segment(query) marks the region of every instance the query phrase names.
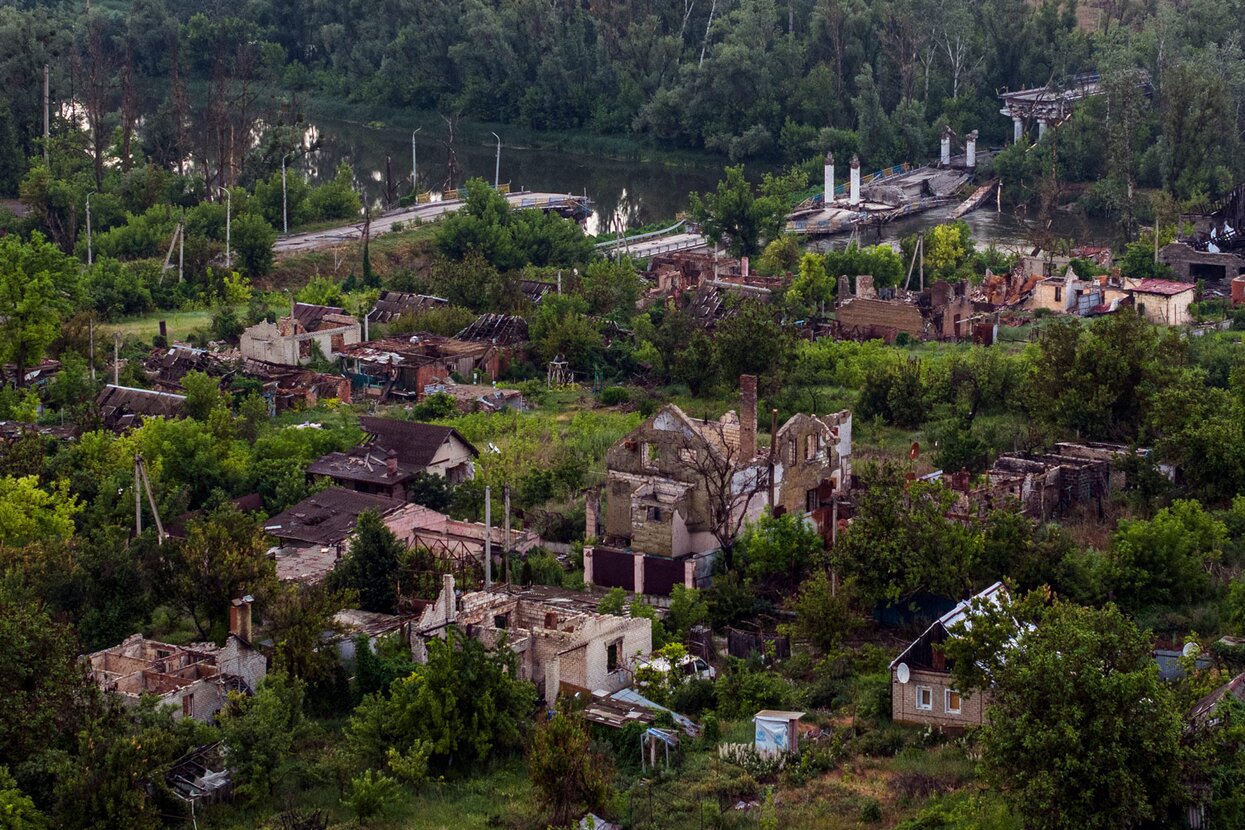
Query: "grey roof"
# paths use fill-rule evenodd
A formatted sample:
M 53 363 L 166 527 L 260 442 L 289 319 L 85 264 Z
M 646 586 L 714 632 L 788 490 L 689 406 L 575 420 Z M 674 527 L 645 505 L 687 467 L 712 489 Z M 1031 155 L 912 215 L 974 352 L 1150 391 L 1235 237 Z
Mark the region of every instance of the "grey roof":
M 150 417 L 181 418 L 184 414 L 185 396 L 166 392 L 119 386 L 108 384 L 99 394 L 96 401 L 102 421 L 111 429 L 124 429 L 138 424 L 143 418 Z
M 397 453 L 400 465 L 408 465 L 421 469 L 427 467 L 433 460 L 439 448 L 451 437 L 455 437 L 465 445 L 473 455 L 479 456 L 477 449 L 452 427 L 371 416 L 360 416 L 360 426 L 368 435 L 368 443 L 374 447 L 382 448 L 387 451 L 391 449 Z
M 404 315 L 412 315 L 423 310 L 448 305 L 448 300 L 430 295 L 395 291 L 383 290 L 367 316 L 368 320 L 374 323 L 388 323 Z
M 329 546 L 338 544 L 353 532 L 359 516 L 370 509 L 382 514 L 403 505 L 401 500 L 334 487 L 316 493 L 273 517 L 265 523 L 265 532 L 279 539 Z

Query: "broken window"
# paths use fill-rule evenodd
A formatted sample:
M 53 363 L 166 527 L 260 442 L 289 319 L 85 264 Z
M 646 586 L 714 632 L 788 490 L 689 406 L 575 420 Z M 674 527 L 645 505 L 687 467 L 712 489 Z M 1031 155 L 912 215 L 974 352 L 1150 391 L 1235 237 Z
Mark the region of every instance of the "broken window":
M 620 669 L 620 658 L 622 647 L 622 640 L 620 639 L 607 644 L 607 671 L 612 673 Z
M 819 505 L 819 500 L 816 488 L 806 490 L 806 501 L 805 510 L 810 513 L 818 509 Z
M 806 436 L 805 461 L 811 461 L 816 457 L 819 447 L 819 436 L 815 433 L 811 433 Z
M 503 630 L 508 628 L 509 618 L 508 613 L 494 616 L 494 627 Z
M 1057 286 L 1054 290 L 1054 300 L 1059 303 L 1062 299 L 1062 288 Z
M 643 464 L 648 467 L 655 467 L 660 459 L 660 447 L 648 442 L 644 442 L 641 446 Z
M 961 714 L 961 694 L 957 691 L 947 689 L 945 692 L 945 710 L 947 714 Z
M 933 696 L 931 687 L 923 686 L 918 686 L 916 689 L 916 708 L 919 710 L 932 710 L 933 707 L 932 702 Z
M 194 694 L 190 693 L 182 697 L 182 712 L 184 717 L 191 717 L 192 715 L 194 702 Z
M 788 465 L 794 467 L 797 461 L 797 447 L 795 438 L 793 436 L 788 442 L 787 450 L 788 452 Z
M 662 521 L 662 512 L 660 507 L 654 506 L 649 506 L 647 509 L 647 515 L 648 521 L 654 522 L 658 522 Z

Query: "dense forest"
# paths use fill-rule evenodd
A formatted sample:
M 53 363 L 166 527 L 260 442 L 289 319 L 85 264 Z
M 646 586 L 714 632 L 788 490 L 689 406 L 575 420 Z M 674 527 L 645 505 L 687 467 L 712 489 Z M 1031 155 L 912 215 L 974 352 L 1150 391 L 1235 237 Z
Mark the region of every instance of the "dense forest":
M 948 0 L 685 0 L 681 3 L 586 3 L 537 0 L 424 0 L 366 5 L 304 1 L 201 5 L 193 0 L 138 0 L 86 8 L 65 3 L 4 2 L 0 14 L 0 193 L 14 195 L 31 159 L 40 155 L 42 66 L 49 63 L 56 112 L 86 125 L 97 187 L 109 156 L 125 170 L 145 157 L 170 170 L 184 171 L 187 158 L 206 185 L 252 184 L 279 168 L 283 154 L 303 149 L 299 124 L 309 100 L 349 100 L 402 120 L 404 111 L 435 111 L 446 117 L 613 137 L 628 135 L 656 146 L 701 149 L 733 159 L 797 163 L 832 150 L 876 166 L 928 156 L 944 123 L 962 134 L 977 128 L 995 146 L 1010 138 L 1010 123 L 998 114 L 998 92 L 1065 82 L 1079 73 L 1101 72 L 1107 93 L 1082 110 L 1055 148 L 1008 162 L 1014 200 L 1038 199 L 1037 175 L 1058 163 L 1060 176 L 1077 182 L 1105 178 L 1095 202 L 1105 212 L 1132 212 L 1136 187 L 1164 187 L 1180 200 L 1216 199 L 1236 183 L 1245 98 L 1245 62 L 1241 61 L 1242 7 L 1236 0 L 1065 2 L 1061 0 Z

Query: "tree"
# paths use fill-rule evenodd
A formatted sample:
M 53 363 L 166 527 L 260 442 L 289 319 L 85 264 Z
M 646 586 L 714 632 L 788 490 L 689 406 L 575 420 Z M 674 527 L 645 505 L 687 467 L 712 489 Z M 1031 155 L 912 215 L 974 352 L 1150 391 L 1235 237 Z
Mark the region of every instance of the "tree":
M 396 804 L 400 796 L 400 787 L 397 781 L 382 773 L 378 773 L 372 770 L 368 770 L 351 780 L 351 792 L 345 802 L 354 814 L 360 826 L 365 827 L 375 818 L 380 816 Z
M 19 547 L 40 542 L 52 544 L 69 540 L 74 535 L 74 520 L 82 509 L 82 503 L 69 491 L 69 483 L 64 480 L 53 481 L 50 491 L 40 488 L 37 476 L 16 477 L 6 476 L 0 479 L 0 546 Z
M 223 628 L 232 600 L 248 594 L 262 594 L 275 584 L 275 564 L 266 554 L 267 546 L 261 526 L 254 518 L 238 511 L 232 503 L 226 503 L 187 525 L 187 538 L 179 543 L 170 540 L 164 548 L 168 552 L 172 595 L 192 619 L 201 636 L 212 634 L 223 640 Z
M 529 777 L 537 791 L 540 804 L 549 815 L 551 827 L 567 826 L 578 816 L 587 811 L 598 811 L 607 803 L 610 793 L 611 765 L 605 755 L 592 749 L 590 738 L 581 718 L 560 708 L 549 720 L 534 731 L 528 752 Z
M 231 692 L 229 706 L 222 714 L 222 730 L 228 750 L 231 772 L 236 792 L 249 801 L 257 801 L 268 797 L 283 774 L 295 741 L 304 726 L 303 706 L 304 688 L 302 682 L 278 673 L 270 673 L 263 679 L 253 697 Z
M 824 553 L 824 545 L 820 534 L 801 517 L 790 512 L 777 517 L 767 514 L 745 527 L 736 545 L 736 552 L 753 584 L 769 586 L 780 592 L 788 591 L 799 585 L 811 568 L 818 564 Z
M 23 243 L 16 234 L 0 237 L 0 364 L 13 363 L 16 368 L 17 385 L 24 386 L 27 369 L 37 363 L 57 335 L 63 311 L 67 310 L 78 286 L 77 269 L 73 261 L 35 232 L 28 243 Z
M 333 617 L 339 609 L 349 607 L 353 598 L 347 593 L 334 592 L 322 583 L 309 584 L 290 583 L 281 585 L 264 608 L 266 629 L 274 644 L 273 670 L 312 687 L 330 681 L 337 667 L 338 655 L 334 646 L 325 642 L 325 632 L 342 633 Z
M 760 252 L 763 241 L 777 236 L 788 207 L 775 196 L 757 196 L 744 176 L 744 166 L 726 167 L 726 178 L 720 181 L 715 192 L 703 195 L 693 193 L 689 195 L 689 210 L 708 238 L 716 244 L 726 243 L 731 254 L 737 257 L 754 256 Z
M 205 373 L 198 371 L 190 371 L 184 377 L 182 383 L 186 391 L 185 411 L 188 416 L 198 421 L 207 421 L 211 413 L 218 407 L 226 405 L 225 397 L 222 393 L 218 381 Z
M 1183 718 L 1169 687 L 1161 681 L 1151 653 L 1152 641 L 1112 605 L 1093 610 L 1058 600 L 1044 608 L 1036 598 L 976 609 L 970 628 L 963 625 L 945 645 L 947 660 L 960 690 L 989 690 L 990 721 L 982 730 L 983 764 L 988 780 L 1000 789 L 1027 830 L 1103 830 L 1167 824 L 1183 801 L 1180 776 Z
M 401 757 L 426 750 L 431 764 L 442 770 L 484 762 L 494 754 L 521 749 L 524 729 L 536 698 L 534 686 L 518 679 L 517 657 L 504 643 L 490 652 L 483 644 L 450 627 L 445 640 L 435 639 L 429 642 L 428 662 L 390 686 L 389 696 L 373 695 L 364 699 L 351 718 L 346 733 L 347 746 L 363 765 L 377 769 L 388 768 L 391 748 Z
M 1117 572 L 1117 596 L 1132 607 L 1141 604 L 1189 604 L 1205 597 L 1211 586 L 1208 570 L 1220 559 L 1227 539 L 1227 529 L 1224 523 L 1205 511 L 1201 504 L 1195 501 L 1178 500 L 1169 507 L 1161 509 L 1151 520 L 1121 520 L 1112 541 L 1111 556 Z
M 0 825 L 6 830 L 44 830 L 48 827 L 47 818 L 36 807 L 33 801 L 18 788 L 17 784 L 5 766 L 0 766 Z
M 671 591 L 671 602 L 667 612 L 665 624 L 670 630 L 671 635 L 677 640 L 683 640 L 687 638 L 692 627 L 708 622 L 709 618 L 708 602 L 700 591 L 676 584 Z
M 792 605 L 796 615 L 795 632 L 826 653 L 836 647 L 858 622 L 851 608 L 849 591 L 842 586 L 836 590 L 825 570 L 818 569 L 801 585 Z
M 253 213 L 244 213 L 233 219 L 231 232 L 233 249 L 246 275 L 253 278 L 263 276 L 270 270 L 273 259 L 272 247 L 277 240 L 277 231 L 260 215 Z
M 767 388 L 776 388 L 781 385 L 782 376 L 789 366 L 791 355 L 791 336 L 775 321 L 773 309 L 767 304 L 754 300 L 747 300 L 740 303 L 735 313 L 719 323 L 714 340 L 722 373 L 729 381 L 735 381 L 742 374 L 755 374 L 765 379 Z
M 360 608 L 369 611 L 392 614 L 396 612 L 398 598 L 397 575 L 406 550 L 401 542 L 384 524 L 376 511 L 366 511 L 359 517 L 348 553 L 339 561 L 330 576 L 330 584 L 337 589 L 357 590 Z
M 816 314 L 823 313 L 827 303 L 833 307 L 836 279 L 826 274 L 825 257 L 814 253 L 805 253 L 800 261 L 798 274 L 792 281 L 787 291 L 787 299 L 795 307 L 806 313 Z

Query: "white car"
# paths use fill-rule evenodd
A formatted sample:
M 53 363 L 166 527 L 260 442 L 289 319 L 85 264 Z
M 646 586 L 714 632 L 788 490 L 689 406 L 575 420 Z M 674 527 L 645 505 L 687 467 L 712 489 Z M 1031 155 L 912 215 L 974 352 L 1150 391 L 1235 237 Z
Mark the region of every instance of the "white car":
M 683 683 L 693 679 L 713 681 L 716 677 L 716 670 L 702 658 L 691 655 L 686 655 L 679 660 L 678 670 L 683 676 Z M 646 669 L 664 674 L 669 673 L 671 668 L 669 659 L 664 657 L 655 657 L 650 659 L 638 661 L 636 668 L 638 674 L 640 670 Z M 645 681 L 640 681 L 639 685 L 646 685 Z

